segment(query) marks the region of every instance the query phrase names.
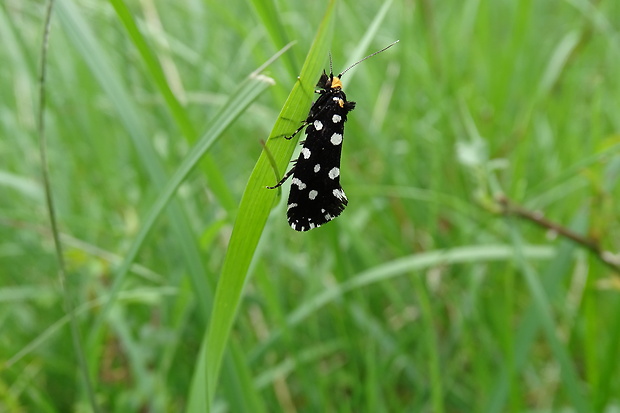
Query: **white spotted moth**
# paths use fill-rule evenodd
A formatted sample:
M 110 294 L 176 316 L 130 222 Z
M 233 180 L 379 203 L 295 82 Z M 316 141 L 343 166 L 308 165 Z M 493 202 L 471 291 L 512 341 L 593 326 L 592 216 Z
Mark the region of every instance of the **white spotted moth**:
M 345 121 L 347 120 L 347 114 L 355 108 L 356 103 L 347 99 L 342 87 L 341 77 L 350 69 L 365 60 L 384 51 L 399 41 L 396 41 L 384 48 L 367 56 L 349 67 L 334 77 L 330 58 L 330 75 L 324 71 L 317 84 L 319 97 L 312 105 L 307 118 L 293 134 L 284 138 L 292 139 L 306 126 L 306 140 L 301 142 L 303 147 L 294 165 L 275 186 L 266 188 L 272 189 L 279 188 L 292 174 L 293 176 L 288 202 L 287 211 L 288 224 L 296 231 L 306 231 L 316 228 L 339 216 L 349 202 L 340 184 L 340 163 Z

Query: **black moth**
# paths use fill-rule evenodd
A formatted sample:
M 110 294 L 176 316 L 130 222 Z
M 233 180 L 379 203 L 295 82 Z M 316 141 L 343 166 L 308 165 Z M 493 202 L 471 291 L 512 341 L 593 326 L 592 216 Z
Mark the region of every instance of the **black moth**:
M 356 102 L 348 101 L 342 88 L 341 77 L 350 69 L 359 63 L 387 49 L 399 41 L 397 41 L 384 48 L 358 61 L 336 76 L 333 75 L 330 55 L 330 75 L 324 71 L 317 84 L 319 97 L 312 105 L 307 118 L 297 130 L 285 139 L 292 139 L 306 126 L 306 140 L 301 142 L 303 147 L 294 165 L 275 186 L 266 188 L 272 189 L 279 188 L 292 174 L 293 176 L 287 207 L 288 224 L 296 231 L 306 231 L 318 227 L 340 215 L 349 202 L 340 184 L 340 162 L 344 131 L 344 124 L 347 119 L 347 114 L 355 108 Z

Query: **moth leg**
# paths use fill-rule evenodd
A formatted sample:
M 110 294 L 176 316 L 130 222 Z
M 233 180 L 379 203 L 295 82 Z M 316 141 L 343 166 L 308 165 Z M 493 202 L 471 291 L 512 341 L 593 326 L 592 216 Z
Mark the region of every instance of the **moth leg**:
M 285 136 L 285 139 L 289 140 L 293 138 L 295 136 L 305 127 L 310 123 L 307 121 L 303 121 L 299 128 L 291 135 L 289 136 Z
M 304 121 L 302 123 L 298 129 L 291 135 L 289 137 L 285 136 L 285 139 L 289 140 L 293 138 L 295 136 L 305 127 L 310 124 L 315 120 L 322 114 L 327 110 L 327 106 L 323 106 L 315 115 L 311 117 L 310 116 Z M 352 105 L 355 105 L 354 101 Z
M 267 186 L 268 189 L 275 189 L 279 187 L 294 173 L 295 167 L 294 165 L 275 186 Z

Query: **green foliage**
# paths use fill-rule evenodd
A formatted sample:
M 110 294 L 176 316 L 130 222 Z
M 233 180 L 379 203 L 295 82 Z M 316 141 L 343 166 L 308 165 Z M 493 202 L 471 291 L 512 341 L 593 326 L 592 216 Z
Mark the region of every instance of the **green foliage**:
M 275 412 L 614 411 L 620 407 L 620 304 L 618 274 L 612 269 L 620 246 L 620 116 L 620 6 L 614 0 L 413 2 L 331 1 L 89 2 L 60 0 L 55 4 L 48 57 L 46 124 L 49 173 L 68 278 L 60 283 L 42 182 L 36 119 L 44 8 L 32 1 L 4 1 L 0 6 L 0 326 L 0 411 L 92 412 L 65 303 L 72 303 L 93 397 L 101 411 Z M 287 189 L 267 190 L 286 170 L 297 144 L 281 138 L 296 128 L 312 103 L 314 86 L 331 50 L 335 71 L 399 38 L 400 44 L 349 71 L 342 80 L 349 99 L 359 102 L 347 123 L 341 172 L 350 205 L 338 219 L 308 233 L 296 233 L 285 222 Z M 529 216 L 502 213 L 501 196 L 533 213 Z M 573 242 L 549 227 L 548 222 L 577 236 Z

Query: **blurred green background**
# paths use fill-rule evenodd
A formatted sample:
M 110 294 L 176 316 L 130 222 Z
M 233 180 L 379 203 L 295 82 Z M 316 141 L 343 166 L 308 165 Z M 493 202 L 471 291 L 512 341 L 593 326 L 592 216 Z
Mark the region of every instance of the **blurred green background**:
M 620 281 L 618 277 L 620 140 L 620 3 L 616 0 L 415 0 L 386 2 L 337 0 L 328 40 L 335 71 L 399 38 L 400 44 L 362 64 L 343 78 L 345 92 L 357 105 L 347 124 L 340 177 L 350 203 L 339 219 L 307 233 L 296 233 L 286 224 L 286 184 L 266 224 L 234 229 L 242 240 L 245 231 L 263 232 L 256 250 L 235 251 L 252 261 L 248 273 L 236 274 L 241 303 L 224 294 L 220 313 L 236 316 L 230 337 L 213 335 L 227 351 L 210 410 L 218 412 L 616 412 L 620 410 Z M 46 5 L 42 1 L 4 0 L 0 7 L 0 412 L 87 412 L 95 405 L 105 412 L 157 412 L 202 411 L 187 406 L 199 356 L 242 195 L 254 166 L 294 84 L 329 4 L 321 1 L 59 1 L 54 9 L 48 55 L 46 125 L 49 170 L 67 275 L 62 289 L 44 192 L 37 126 L 41 49 Z M 171 178 L 206 135 L 219 126 L 227 128 L 193 167 L 142 242 L 139 232 Z M 246 97 L 248 76 L 290 41 L 297 42 L 263 72 L 258 98 Z M 84 360 L 80 363 L 66 308 L 73 308 Z M 500 196 L 511 200 L 521 214 L 503 211 Z M 236 108 L 243 112 L 228 124 L 220 119 Z M 543 215 L 561 230 L 551 231 L 538 217 Z M 562 235 L 562 228 L 582 237 L 575 242 Z M 299 124 L 285 119 L 291 132 Z M 326 53 L 320 67 L 329 67 Z

